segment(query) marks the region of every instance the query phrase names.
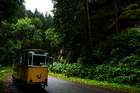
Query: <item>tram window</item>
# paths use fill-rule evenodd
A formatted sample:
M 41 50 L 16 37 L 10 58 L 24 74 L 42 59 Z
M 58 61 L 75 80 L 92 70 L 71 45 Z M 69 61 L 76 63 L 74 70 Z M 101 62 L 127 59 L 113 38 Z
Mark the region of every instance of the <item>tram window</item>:
M 23 66 L 27 66 L 28 64 L 28 56 L 29 55 L 25 54 L 23 56 L 23 64 L 22 62 Z
M 45 56 L 34 56 L 33 59 L 33 65 L 38 66 L 42 66 L 46 65 L 45 62 Z
M 31 65 L 32 60 L 32 56 L 30 55 L 29 54 L 28 61 L 28 65 Z

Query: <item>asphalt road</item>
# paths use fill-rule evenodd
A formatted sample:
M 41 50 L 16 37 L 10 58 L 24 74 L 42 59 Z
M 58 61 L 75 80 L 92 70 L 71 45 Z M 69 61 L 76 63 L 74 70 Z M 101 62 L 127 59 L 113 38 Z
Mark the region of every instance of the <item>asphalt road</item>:
M 4 80 L 5 88 L 5 92 L 3 93 L 120 93 L 122 92 L 118 92 L 110 90 L 98 88 L 89 86 L 82 84 L 77 84 L 67 81 L 51 77 L 49 77 L 48 84 L 48 86 L 44 89 L 42 89 L 35 87 L 23 86 L 25 87 L 21 86 L 20 87 L 18 86 L 19 87 L 15 86 L 15 85 L 12 81 L 12 79 L 10 75 L 9 77 L 8 77 Z
M 59 79 L 58 79 L 51 77 L 50 76 L 48 83 L 48 87 L 44 89 L 47 91 L 49 92 L 47 93 L 120 93 L 122 92 L 118 92 L 104 89 L 93 87 L 82 84 L 77 84 L 67 81 Z

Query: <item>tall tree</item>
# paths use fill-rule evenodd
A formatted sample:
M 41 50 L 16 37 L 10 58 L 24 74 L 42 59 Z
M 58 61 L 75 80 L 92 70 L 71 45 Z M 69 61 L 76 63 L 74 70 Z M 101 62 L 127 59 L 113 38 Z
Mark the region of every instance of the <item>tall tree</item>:
M 67 57 L 71 59 L 76 60 L 79 55 L 80 47 L 79 49 L 80 45 L 81 38 L 80 35 L 80 15 L 81 17 L 80 10 L 80 5 L 79 1 L 72 0 L 68 1 L 70 0 L 61 0 L 63 1 L 57 0 L 53 0 L 55 9 L 54 10 L 54 18 L 56 19 L 54 19 L 56 30 L 57 31 L 63 34 L 64 36 L 64 41 L 62 45 L 62 48 L 63 46 L 65 53 L 66 51 L 65 55 L 64 53 L 65 57 Z
M 1 20 L 5 19 L 9 19 L 11 17 L 15 15 L 18 10 L 18 8 L 19 10 L 22 5 L 24 1 L 25 0 L 0 0 L 0 23 L 1 21 Z
M 108 39 L 108 37 L 112 35 L 112 34 L 120 31 L 119 24 L 121 24 L 121 26 L 122 28 L 124 24 L 121 23 L 123 19 L 121 15 L 125 15 L 127 10 L 125 8 L 132 4 L 137 3 L 138 3 L 138 0 L 134 1 L 135 0 L 123 0 L 125 1 L 115 0 L 112 1 L 108 0 L 84 0 L 80 1 L 68 0 L 53 0 L 54 4 L 54 19 L 56 30 L 56 31 L 60 32 L 65 35 L 64 36 L 63 48 L 66 52 L 65 51 L 65 56 L 69 56 L 77 58 L 80 57 L 87 59 L 89 59 L 89 54 L 91 58 L 92 57 L 94 49 L 101 42 Z M 86 62 L 89 60 L 85 61 Z

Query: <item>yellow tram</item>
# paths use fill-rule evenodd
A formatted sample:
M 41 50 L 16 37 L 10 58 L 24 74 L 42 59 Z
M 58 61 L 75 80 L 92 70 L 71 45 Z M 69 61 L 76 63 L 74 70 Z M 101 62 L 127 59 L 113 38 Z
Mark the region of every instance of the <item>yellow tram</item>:
M 48 61 L 48 55 L 47 57 L 48 53 L 46 51 L 39 49 L 27 49 L 25 50 L 20 52 L 17 57 L 15 62 L 13 64 L 13 75 L 12 75 L 14 80 L 16 81 L 20 81 L 25 83 L 30 84 L 36 85 L 37 84 L 45 86 L 48 84 L 48 64 L 47 59 Z

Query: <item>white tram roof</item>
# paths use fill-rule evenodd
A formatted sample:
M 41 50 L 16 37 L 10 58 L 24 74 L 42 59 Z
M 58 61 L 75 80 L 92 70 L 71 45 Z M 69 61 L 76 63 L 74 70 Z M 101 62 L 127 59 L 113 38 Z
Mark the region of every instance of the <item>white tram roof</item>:
M 24 52 L 34 54 L 48 54 L 46 50 L 40 49 L 25 49 L 21 52 Z

